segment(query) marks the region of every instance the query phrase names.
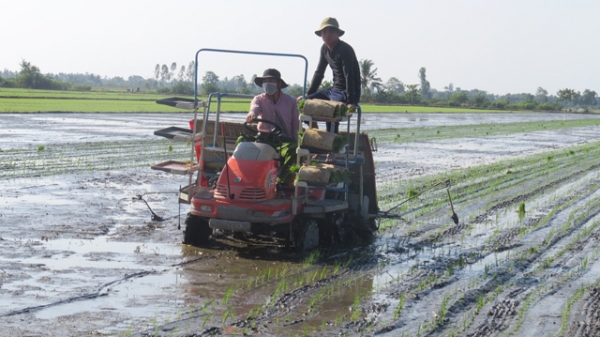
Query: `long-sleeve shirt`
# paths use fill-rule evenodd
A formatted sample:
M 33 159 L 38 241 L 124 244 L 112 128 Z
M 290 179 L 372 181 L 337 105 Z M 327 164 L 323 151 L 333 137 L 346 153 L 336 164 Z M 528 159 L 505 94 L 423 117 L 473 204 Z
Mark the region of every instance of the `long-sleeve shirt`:
M 346 91 L 348 104 L 358 104 L 360 100 L 361 88 L 360 68 L 355 54 L 353 48 L 345 42 L 340 40 L 330 52 L 326 44 L 323 44 L 320 53 L 320 59 L 307 94 L 309 95 L 315 93 L 318 89 L 323 79 L 327 64 L 331 67 L 333 74 L 333 88 L 337 90 Z
M 255 96 L 251 103 L 248 115 L 251 115 L 255 118 L 266 119 L 281 124 L 284 133 L 289 137 L 297 141 L 298 137 L 299 121 L 299 111 L 296 102 L 296 98 L 282 92 L 276 103 L 273 102 L 269 96 L 265 93 Z M 261 132 L 270 132 L 274 126 L 268 124 L 259 122 L 256 128 Z

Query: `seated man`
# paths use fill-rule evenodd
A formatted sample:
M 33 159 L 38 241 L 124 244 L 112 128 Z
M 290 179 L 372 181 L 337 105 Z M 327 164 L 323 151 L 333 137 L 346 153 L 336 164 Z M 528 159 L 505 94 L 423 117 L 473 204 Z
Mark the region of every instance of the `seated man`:
M 249 123 L 258 118 L 272 121 L 281 126 L 282 130 L 282 136 L 286 139 L 280 144 L 273 144 L 277 149 L 283 159 L 283 162 L 278 180 L 282 183 L 290 184 L 292 179 L 290 168 L 296 162 L 296 150 L 298 138 L 299 122 L 299 112 L 295 98 L 280 90 L 288 86 L 281 78 L 280 71 L 270 68 L 265 70 L 262 77 L 256 77 L 254 81 L 257 86 L 262 87 L 265 92 L 254 97 L 251 103 L 249 112 L 245 121 Z M 271 132 L 273 127 L 268 124 L 259 122 L 257 128 L 261 132 Z

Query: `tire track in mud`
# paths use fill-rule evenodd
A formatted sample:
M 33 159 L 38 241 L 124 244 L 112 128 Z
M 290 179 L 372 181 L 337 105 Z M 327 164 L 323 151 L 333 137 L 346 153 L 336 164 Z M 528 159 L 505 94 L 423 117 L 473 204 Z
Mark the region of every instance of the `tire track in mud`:
M 573 337 L 591 337 L 600 335 L 600 288 L 594 286 L 587 295 L 580 312 L 575 315 L 574 320 L 570 325 L 566 335 Z

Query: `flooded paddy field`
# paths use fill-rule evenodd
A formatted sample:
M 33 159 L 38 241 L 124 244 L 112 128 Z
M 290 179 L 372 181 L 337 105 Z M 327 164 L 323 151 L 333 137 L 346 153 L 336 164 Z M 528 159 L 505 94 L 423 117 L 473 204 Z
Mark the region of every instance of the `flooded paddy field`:
M 366 335 L 399 336 L 594 336 L 599 334 L 600 226 L 600 120 L 591 114 L 367 114 L 362 129 L 379 142 L 375 157 L 380 210 L 401 214 L 402 220 L 380 219 L 378 233 L 371 243 L 350 242 L 299 256 L 274 243 L 251 245 L 224 236 L 205 249 L 180 244 L 183 232 L 177 228 L 187 209 L 176 204 L 178 186 L 187 184 L 186 178 L 151 170 L 148 166 L 169 159 L 185 160 L 190 154 L 188 147 L 153 136 L 152 131 L 169 126 L 186 127 L 190 114 L 52 114 L 2 115 L 0 130 L 0 336 L 186 336 L 209 335 L 311 336 Z M 461 220 L 455 225 L 452 220 L 445 181 L 449 183 L 454 209 Z M 147 205 L 165 221 L 153 221 Z M 417 198 L 406 201 L 412 191 L 426 191 Z M 242 120 L 243 114 L 230 114 L 228 120 Z

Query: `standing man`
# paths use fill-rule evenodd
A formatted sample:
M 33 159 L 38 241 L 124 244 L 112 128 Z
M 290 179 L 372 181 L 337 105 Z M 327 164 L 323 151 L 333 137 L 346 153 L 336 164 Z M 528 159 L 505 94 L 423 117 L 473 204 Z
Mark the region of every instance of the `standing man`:
M 246 117 L 246 122 L 250 123 L 257 118 L 273 121 L 282 128 L 284 138 L 282 142 L 277 144 L 272 144 L 280 154 L 282 159 L 282 165 L 277 179 L 280 183 L 292 185 L 294 176 L 290 168 L 296 161 L 296 151 L 298 138 L 299 122 L 299 111 L 295 98 L 280 90 L 288 86 L 285 81 L 281 79 L 280 71 L 270 68 L 265 70 L 262 77 L 256 77 L 254 82 L 258 86 L 263 88 L 264 92 L 254 97 L 251 103 L 249 111 Z M 257 126 L 258 131 L 263 132 L 271 132 L 273 127 L 265 123 L 259 122 Z
M 346 103 L 349 111 L 354 111 L 360 100 L 361 86 L 360 68 L 355 54 L 353 48 L 347 43 L 339 39 L 346 31 L 340 30 L 337 19 L 328 17 L 323 20 L 319 29 L 315 31 L 316 35 L 321 37 L 324 43 L 321 49 L 319 63 L 312 79 L 307 98 L 327 99 Z M 333 84 L 332 88 L 321 91 L 317 91 L 323 80 L 327 64 L 331 67 L 333 74 Z M 334 131 L 337 134 L 339 125 L 336 121 Z M 327 122 L 327 130 L 331 132 L 331 123 Z

